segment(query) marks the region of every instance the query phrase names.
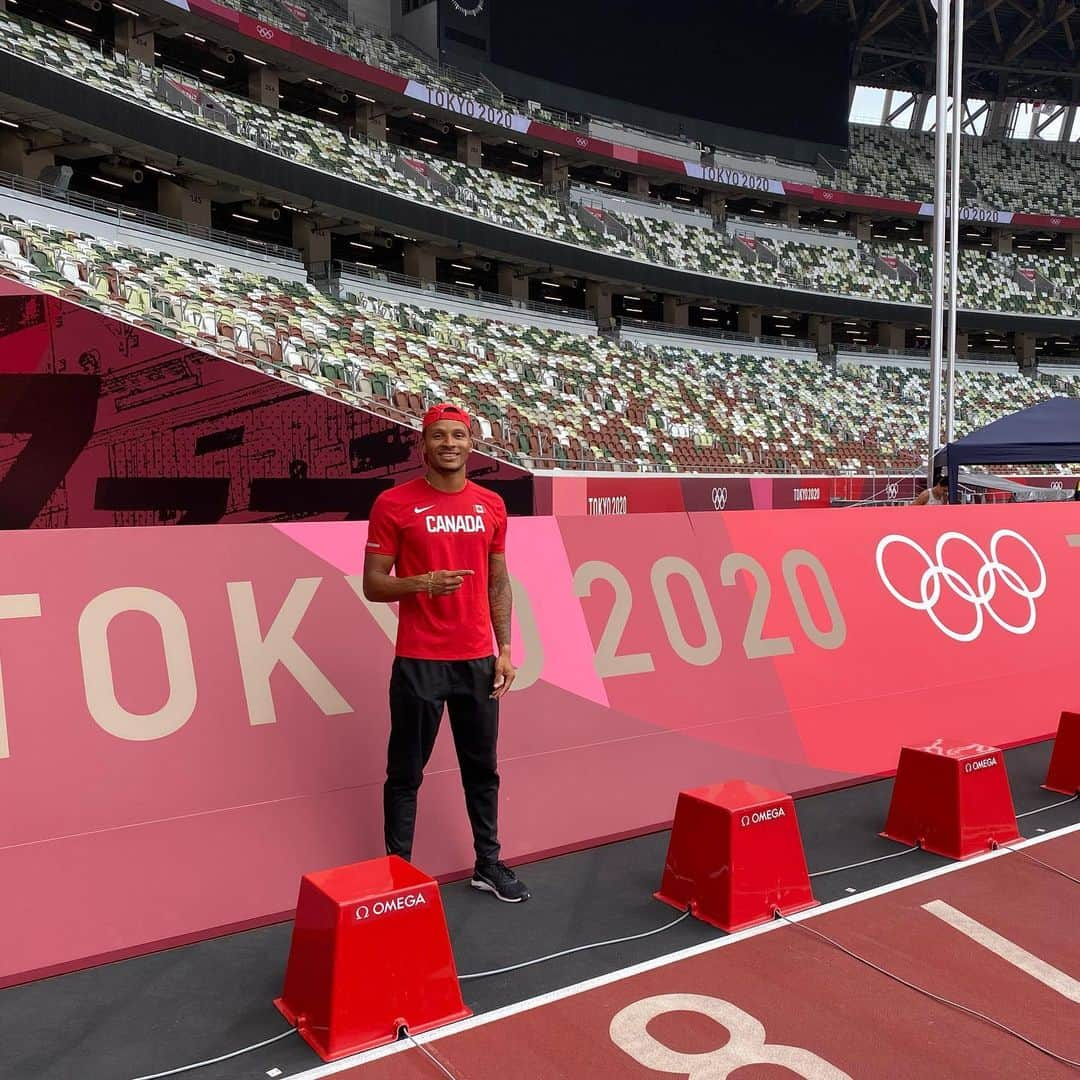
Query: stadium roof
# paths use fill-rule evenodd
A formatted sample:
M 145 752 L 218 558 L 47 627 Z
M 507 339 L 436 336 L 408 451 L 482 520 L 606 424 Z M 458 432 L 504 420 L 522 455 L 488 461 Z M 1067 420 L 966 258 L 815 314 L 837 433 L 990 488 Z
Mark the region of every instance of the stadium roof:
M 1080 58 L 1076 49 L 1080 36 L 1080 5 L 1074 0 L 967 0 L 965 14 L 965 96 L 1001 101 L 1007 98 L 1075 104 L 1080 100 Z M 933 91 L 936 44 L 936 4 L 931 0 L 780 0 L 795 13 L 836 20 L 855 39 L 851 78 L 859 83 L 906 91 Z

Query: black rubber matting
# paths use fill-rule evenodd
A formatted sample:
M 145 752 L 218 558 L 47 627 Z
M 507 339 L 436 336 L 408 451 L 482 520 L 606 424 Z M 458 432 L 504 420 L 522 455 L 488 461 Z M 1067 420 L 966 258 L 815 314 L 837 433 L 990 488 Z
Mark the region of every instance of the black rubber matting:
M 0 991 L 0 1076 L 5 1080 L 133 1080 L 239 1049 L 287 1030 L 271 1001 L 280 993 L 291 933 L 288 922 Z M 659 883 L 668 841 L 666 831 L 518 867 L 533 892 L 533 900 L 521 905 L 503 904 L 460 881 L 442 890 L 460 975 L 495 969 L 587 943 L 642 933 L 670 922 L 678 913 L 652 898 Z M 462 982 L 467 1005 L 479 1014 L 721 936 L 720 932 L 689 917 L 668 931 L 640 940 L 579 953 L 506 974 Z M 897 851 L 899 846 L 878 836 L 886 816 L 893 781 L 885 780 L 797 800 L 797 811 L 811 874 Z M 241 1057 L 178 1075 L 204 1080 L 263 1078 L 276 1067 L 286 1077 L 320 1064 L 318 1057 L 294 1035 Z M 816 897 L 825 902 L 906 878 L 949 861 L 920 851 L 881 862 L 812 878 Z M 1006 761 L 1018 814 L 1060 801 L 1062 797 L 1041 789 L 1052 745 L 1049 741 L 1007 751 Z M 1080 800 L 1020 819 L 1020 832 L 1030 837 L 1080 821 Z

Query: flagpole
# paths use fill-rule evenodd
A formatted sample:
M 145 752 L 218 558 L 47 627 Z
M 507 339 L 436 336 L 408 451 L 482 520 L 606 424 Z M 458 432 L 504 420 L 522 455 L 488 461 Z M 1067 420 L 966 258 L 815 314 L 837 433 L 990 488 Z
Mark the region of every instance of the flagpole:
M 954 437 L 955 402 L 955 376 L 958 296 L 960 190 L 960 154 L 962 138 L 964 23 L 964 0 L 952 0 L 954 20 L 952 102 L 950 215 L 949 306 L 947 345 L 946 402 L 945 416 L 946 444 L 951 443 Z
M 934 191 L 932 307 L 930 358 L 930 386 L 927 469 L 927 486 L 933 486 L 935 469 L 935 456 L 939 446 L 941 430 L 941 396 L 945 251 L 947 149 L 947 121 L 950 15 L 950 0 L 937 0 L 937 70 L 935 148 L 935 186 Z

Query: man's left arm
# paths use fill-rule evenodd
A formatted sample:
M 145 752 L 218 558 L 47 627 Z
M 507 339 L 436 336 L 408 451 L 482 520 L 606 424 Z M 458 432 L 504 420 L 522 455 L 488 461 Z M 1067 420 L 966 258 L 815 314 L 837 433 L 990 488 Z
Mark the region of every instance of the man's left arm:
M 516 675 L 516 670 L 511 661 L 511 634 L 512 590 L 504 553 L 490 553 L 489 558 L 489 569 L 488 592 L 491 621 L 498 649 L 493 690 L 491 696 L 496 699 L 501 698 L 509 689 Z

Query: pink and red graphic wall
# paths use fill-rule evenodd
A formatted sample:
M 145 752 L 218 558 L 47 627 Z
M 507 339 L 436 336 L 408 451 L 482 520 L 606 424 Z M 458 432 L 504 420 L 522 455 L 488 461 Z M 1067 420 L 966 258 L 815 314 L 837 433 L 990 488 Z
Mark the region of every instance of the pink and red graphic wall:
M 680 789 L 740 777 L 795 794 L 854 782 L 894 770 L 900 746 L 946 737 L 1002 746 L 1050 735 L 1063 708 L 1075 708 L 1076 583 L 1080 570 L 1080 520 L 1073 504 L 902 510 L 760 512 L 516 519 L 510 523 L 509 565 L 514 578 L 517 685 L 505 702 L 501 738 L 502 838 L 510 860 L 662 827 Z M 18 530 L 0 533 L 0 879 L 0 984 L 288 915 L 301 873 L 376 856 L 381 850 L 381 802 L 394 610 L 363 601 L 359 582 L 366 532 L 363 522 L 174 528 Z M 470 866 L 471 848 L 452 748 L 441 740 L 423 786 L 415 861 L 433 875 L 455 875 Z

